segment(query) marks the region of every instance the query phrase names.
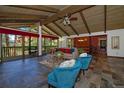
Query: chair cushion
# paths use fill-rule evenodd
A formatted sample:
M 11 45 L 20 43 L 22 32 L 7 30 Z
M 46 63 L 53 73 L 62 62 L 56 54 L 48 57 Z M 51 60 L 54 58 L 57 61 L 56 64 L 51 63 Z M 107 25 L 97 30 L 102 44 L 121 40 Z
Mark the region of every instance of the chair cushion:
M 59 67 L 73 67 L 75 63 L 75 60 L 73 58 L 72 60 L 68 60 L 61 63 Z
M 87 53 L 82 53 L 82 55 L 81 53 L 79 57 L 86 57 L 87 55 Z

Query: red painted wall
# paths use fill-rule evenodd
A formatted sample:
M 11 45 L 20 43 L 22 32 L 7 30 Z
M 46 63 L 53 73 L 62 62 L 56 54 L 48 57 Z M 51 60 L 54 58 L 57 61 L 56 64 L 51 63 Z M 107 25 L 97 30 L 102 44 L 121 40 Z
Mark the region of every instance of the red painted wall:
M 80 37 L 74 38 L 74 47 L 79 48 L 83 48 L 83 49 L 85 52 L 89 52 L 90 50 L 89 51 L 90 45 L 90 39 L 87 35 L 87 37 Z
M 99 40 L 102 38 L 103 40 L 103 38 L 107 39 L 107 35 L 100 35 L 96 36 L 92 36 L 88 37 L 90 36 L 84 37 L 80 37 L 74 38 L 74 47 L 81 48 L 83 48 L 86 52 L 90 52 L 90 47 L 96 47 L 94 48 L 99 49 L 100 48 L 99 44 Z M 85 41 L 80 41 L 80 40 L 84 40 Z M 90 42 L 90 40 L 91 40 L 91 41 Z
M 100 48 L 99 44 L 99 40 L 103 38 L 106 39 L 107 39 L 107 35 L 100 35 L 98 36 L 91 36 L 91 45 L 92 47 L 96 47 L 98 50 Z
M 88 47 L 89 45 L 89 37 L 77 37 L 79 38 L 74 38 L 74 45 L 79 48 L 82 47 Z M 84 41 L 81 41 L 82 40 Z

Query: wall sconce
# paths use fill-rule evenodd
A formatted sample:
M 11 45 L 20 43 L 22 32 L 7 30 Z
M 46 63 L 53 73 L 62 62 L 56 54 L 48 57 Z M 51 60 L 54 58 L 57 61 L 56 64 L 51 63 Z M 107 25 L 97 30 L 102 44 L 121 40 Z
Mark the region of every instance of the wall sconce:
M 79 42 L 83 42 L 85 40 L 78 40 Z
M 78 41 L 80 42 L 87 41 L 87 38 L 83 38 L 85 39 L 79 39 Z
M 87 41 L 87 38 L 85 38 L 84 41 Z

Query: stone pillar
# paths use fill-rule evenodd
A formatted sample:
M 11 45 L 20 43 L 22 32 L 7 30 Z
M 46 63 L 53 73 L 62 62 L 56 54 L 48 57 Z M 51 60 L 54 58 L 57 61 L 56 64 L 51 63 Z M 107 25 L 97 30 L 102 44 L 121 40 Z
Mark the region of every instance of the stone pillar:
M 38 43 L 38 53 L 40 57 L 42 54 L 42 27 L 40 23 L 38 25 L 39 36 Z

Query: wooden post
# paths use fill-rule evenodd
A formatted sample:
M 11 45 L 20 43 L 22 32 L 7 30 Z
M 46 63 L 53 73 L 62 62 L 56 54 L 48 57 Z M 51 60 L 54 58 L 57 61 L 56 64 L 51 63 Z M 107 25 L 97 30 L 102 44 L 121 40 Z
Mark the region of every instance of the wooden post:
M 22 36 L 22 52 L 23 60 L 25 57 L 25 38 L 26 37 Z
M 16 43 L 17 39 L 17 35 L 15 35 L 14 47 L 14 56 L 16 56 L 16 45 L 17 41 Z
M 9 47 L 9 36 L 8 35 L 9 34 L 5 35 L 6 39 L 6 47 Z
M 29 37 L 29 55 L 31 55 L 31 37 Z
M 45 46 L 46 42 L 46 38 L 44 38 L 44 50 L 46 53 L 46 44 Z
M 50 41 L 50 47 L 49 51 L 50 53 L 53 48 L 52 45 L 53 40 L 51 38 Z
M 106 25 L 107 27 L 106 23 L 107 17 L 106 19 L 107 15 L 107 5 L 105 5 L 104 8 L 104 32 L 106 33 L 107 28 Z
M 0 64 L 2 61 L 2 34 L 0 34 Z
M 5 35 L 6 39 L 6 47 L 9 47 L 9 35 L 7 34 Z M 8 57 L 10 53 L 9 54 L 9 50 L 10 49 L 6 48 L 6 53 L 5 57 Z
M 57 48 L 59 48 L 59 39 L 57 39 Z
M 89 36 L 89 49 L 90 49 L 89 53 L 91 54 L 92 52 L 92 43 L 91 45 L 92 41 L 91 40 L 91 36 Z
M 38 57 L 38 45 L 39 39 L 37 37 L 37 54 L 36 54 Z

